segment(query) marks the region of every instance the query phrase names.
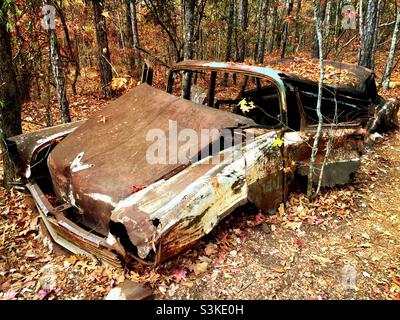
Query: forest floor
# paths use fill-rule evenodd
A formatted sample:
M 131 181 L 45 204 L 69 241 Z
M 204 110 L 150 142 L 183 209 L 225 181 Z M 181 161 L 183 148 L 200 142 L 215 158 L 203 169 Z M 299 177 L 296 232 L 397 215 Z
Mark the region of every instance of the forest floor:
M 154 288 L 154 299 L 400 299 L 400 131 L 387 135 L 362 157 L 362 165 L 353 182 L 344 187 L 323 190 L 315 202 L 310 202 L 301 194 L 292 195 L 288 203 L 272 216 L 265 216 L 249 207 L 242 208 L 229 217 L 195 247 L 184 254 L 156 268 L 133 264 L 122 270 L 108 267 L 82 256 L 68 254 L 53 244 L 40 230 L 38 217 L 30 199 L 15 189 L 10 191 L 0 189 L 0 299 L 103 299 L 111 288 L 127 279 L 144 283 Z M 84 118 L 106 102 L 94 91 L 70 99 L 73 119 Z M 39 129 L 37 123 L 43 123 L 44 114 L 31 103 L 24 106 L 24 131 Z M 391 90 L 390 95 L 399 97 L 400 90 Z

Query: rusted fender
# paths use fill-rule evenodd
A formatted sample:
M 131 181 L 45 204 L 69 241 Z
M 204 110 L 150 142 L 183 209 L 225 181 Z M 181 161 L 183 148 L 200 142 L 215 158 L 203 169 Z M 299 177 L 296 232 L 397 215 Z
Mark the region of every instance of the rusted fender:
M 389 130 L 394 129 L 399 127 L 398 115 L 400 104 L 400 102 L 394 99 L 385 100 L 381 97 L 379 104 L 376 106 L 374 115 L 369 122 L 367 128 L 369 132 L 373 132 L 379 130 Z
M 365 129 L 357 127 L 351 128 L 350 126 L 347 128 L 337 129 L 332 133 L 328 133 L 329 129 L 324 128 L 319 143 L 313 178 L 314 185 L 318 184 L 321 167 L 323 165 L 328 142 L 331 140 L 331 151 L 327 160 L 322 177 L 321 186 L 327 187 L 331 187 L 348 183 L 352 174 L 357 171 L 361 164 L 360 157 L 364 148 L 365 138 L 367 132 Z M 304 133 L 296 132 L 285 133 L 284 155 L 287 165 L 286 171 L 291 175 L 290 180 L 295 180 L 294 174 L 296 173 L 302 176 L 308 176 L 309 162 L 311 155 L 311 147 L 313 144 L 315 133 L 313 129 Z
M 37 131 L 18 135 L 7 139 L 8 144 L 15 162 L 19 165 L 20 173 L 23 177 L 27 179 L 31 177 L 31 168 L 42 159 L 37 159 L 38 154 L 44 149 L 49 146 L 60 141 L 65 137 L 74 131 L 86 121 L 82 120 L 77 122 L 69 123 L 42 129 Z

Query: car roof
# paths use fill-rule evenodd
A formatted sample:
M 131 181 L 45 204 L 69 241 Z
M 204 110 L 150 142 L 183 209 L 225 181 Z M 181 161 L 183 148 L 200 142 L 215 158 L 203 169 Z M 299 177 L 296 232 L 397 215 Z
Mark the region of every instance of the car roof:
M 186 69 L 193 70 L 218 71 L 223 71 L 237 73 L 242 73 L 247 75 L 263 77 L 269 78 L 281 86 L 285 90 L 284 82 L 289 81 L 301 83 L 308 83 L 317 86 L 317 82 L 294 72 L 280 71 L 281 68 L 285 69 L 284 65 L 290 62 L 294 62 L 301 61 L 301 58 L 285 58 L 269 62 L 269 66 L 276 66 L 276 68 L 265 67 L 253 65 L 248 65 L 243 63 L 225 62 L 198 60 L 187 60 L 176 63 L 171 68 L 172 71 L 182 70 Z M 366 94 L 368 91 L 371 95 L 377 90 L 371 87 L 371 83 L 374 82 L 374 73 L 368 69 L 355 64 L 351 64 L 330 60 L 324 60 L 325 65 L 332 66 L 337 68 L 346 70 L 354 76 L 354 81 L 347 81 L 343 79 L 340 84 L 332 84 L 324 83 L 325 86 L 334 88 L 345 91 L 349 94 Z M 315 59 L 308 60 L 313 64 L 318 65 L 318 61 Z
M 242 73 L 248 75 L 270 78 L 270 79 L 275 81 L 278 84 L 284 89 L 284 84 L 282 80 L 282 75 L 284 78 L 285 74 L 273 69 L 259 66 L 248 65 L 239 63 L 227 62 L 210 61 L 198 60 L 184 60 L 173 65 L 171 68 L 172 71 L 185 70 L 185 69 L 194 70 L 219 71 L 223 71 L 237 73 Z

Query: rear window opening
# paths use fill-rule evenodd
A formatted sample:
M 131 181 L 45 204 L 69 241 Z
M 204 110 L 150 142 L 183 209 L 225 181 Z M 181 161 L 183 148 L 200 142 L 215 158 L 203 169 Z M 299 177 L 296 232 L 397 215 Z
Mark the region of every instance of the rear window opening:
M 273 82 L 265 78 L 252 76 L 241 73 L 237 73 L 217 71 L 180 70 L 171 72 L 167 88 L 167 92 L 203 105 L 227 111 L 253 119 L 257 124 L 271 128 L 275 128 L 282 127 L 282 107 L 279 90 Z M 244 103 L 245 107 L 240 108 Z

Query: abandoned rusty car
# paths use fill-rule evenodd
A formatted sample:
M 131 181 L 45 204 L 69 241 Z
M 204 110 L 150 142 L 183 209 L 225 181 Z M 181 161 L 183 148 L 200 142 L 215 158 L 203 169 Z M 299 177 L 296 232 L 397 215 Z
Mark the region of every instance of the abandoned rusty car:
M 317 127 L 316 105 L 318 90 L 317 82 L 292 74 L 279 71 L 279 62 L 274 69 L 240 64 L 199 61 L 183 61 L 170 68 L 166 91 L 151 86 L 152 67 L 146 67 L 142 83 L 94 114 L 87 120 L 52 127 L 10 138 L 7 143 L 21 174 L 21 181 L 29 191 L 48 230 L 55 242 L 75 253 L 91 255 L 111 264 L 117 264 L 125 257 L 131 256 L 146 263 L 159 263 L 185 250 L 210 231 L 237 207 L 250 203 L 265 212 L 277 209 L 298 186 L 297 182 L 307 175 L 312 143 Z M 385 100 L 377 94 L 374 74 L 369 70 L 358 66 L 327 61 L 327 65 L 345 70 L 351 77 L 339 84 L 324 84 L 322 110 L 325 120 L 317 158 L 315 181 L 324 158 L 327 142 L 331 141 L 332 145 L 322 179 L 322 185 L 328 187 L 347 183 L 360 164 L 360 157 L 368 134 L 380 128 L 388 129 L 397 125 L 398 103 L 393 100 Z M 203 140 L 206 130 L 211 133 Z

